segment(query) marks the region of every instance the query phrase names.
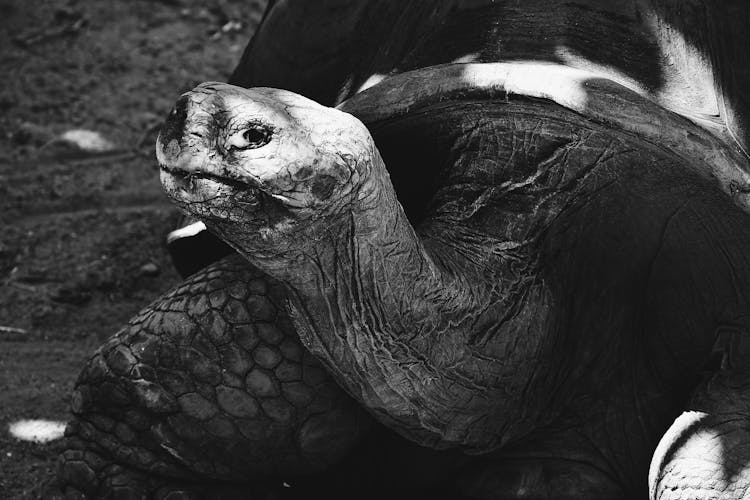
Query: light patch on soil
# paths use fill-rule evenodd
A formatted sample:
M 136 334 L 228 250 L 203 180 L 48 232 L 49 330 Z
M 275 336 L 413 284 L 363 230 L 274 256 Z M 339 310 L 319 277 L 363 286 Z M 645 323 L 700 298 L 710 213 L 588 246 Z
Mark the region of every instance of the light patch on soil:
M 63 437 L 66 425 L 65 422 L 37 419 L 30 420 L 21 420 L 10 424 L 8 429 L 11 436 L 19 440 L 40 443 L 45 443 L 59 439 Z

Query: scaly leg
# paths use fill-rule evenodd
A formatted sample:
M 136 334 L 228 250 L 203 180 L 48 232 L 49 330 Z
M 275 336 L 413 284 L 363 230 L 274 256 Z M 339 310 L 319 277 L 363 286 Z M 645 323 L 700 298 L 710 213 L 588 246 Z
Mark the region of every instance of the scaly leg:
M 707 381 L 696 390 L 688 407 L 675 421 L 662 438 L 653 456 L 649 476 L 650 499 L 655 500 L 737 500 L 750 497 L 750 338 L 746 330 L 732 328 L 719 333 L 715 351 L 721 359 L 720 365 Z
M 230 489 L 243 498 L 262 498 L 285 481 L 319 472 L 342 459 L 366 434 L 372 420 L 332 380 L 312 355 L 303 349 L 282 305 L 285 299 L 283 288 L 239 257 L 233 255 L 197 273 L 144 310 L 91 357 L 77 382 L 71 406 L 76 418 L 67 431 L 69 448 L 59 459 L 58 478 L 69 498 L 226 498 Z

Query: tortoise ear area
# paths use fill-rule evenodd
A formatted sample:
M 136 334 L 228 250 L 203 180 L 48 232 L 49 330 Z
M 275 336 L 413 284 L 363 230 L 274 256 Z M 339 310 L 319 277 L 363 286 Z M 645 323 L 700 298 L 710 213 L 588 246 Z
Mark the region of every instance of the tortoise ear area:
M 295 171 L 291 176 L 282 175 L 278 178 L 283 182 L 283 187 L 279 184 L 279 190 L 280 200 L 296 209 L 307 209 L 315 211 L 326 211 L 329 204 L 337 198 L 346 196 L 352 189 L 353 174 L 346 165 L 334 164 L 316 161 Z M 289 170 L 280 170 L 287 174 L 289 174 Z M 292 183 L 287 183 L 291 177 Z
M 321 201 L 325 201 L 329 199 L 333 193 L 338 183 L 337 179 L 330 175 L 322 174 L 324 175 L 317 176 L 314 180 L 311 187 L 311 194 Z
M 343 195 L 353 188 L 352 183 L 356 181 L 361 176 L 356 171 L 357 165 L 353 158 L 348 155 L 338 156 L 337 161 L 330 162 L 326 168 L 315 176 L 310 184 L 310 193 L 317 199 L 321 201 L 326 201 L 338 191 Z

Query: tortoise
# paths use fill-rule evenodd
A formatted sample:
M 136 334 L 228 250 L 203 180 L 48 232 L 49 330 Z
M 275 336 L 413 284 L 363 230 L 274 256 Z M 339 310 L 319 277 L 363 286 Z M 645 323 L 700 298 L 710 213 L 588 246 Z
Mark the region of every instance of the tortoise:
M 664 32 L 649 35 L 643 26 L 689 7 L 666 2 L 528 2 L 279 1 L 271 4 L 230 83 L 206 82 L 180 97 L 160 132 L 156 150 L 164 189 L 182 211 L 198 219 L 226 244 L 211 256 L 237 252 L 205 267 L 144 310 L 92 356 L 77 381 L 67 449 L 60 458 L 58 476 L 67 496 L 97 498 L 289 498 L 325 493 L 331 497 L 560 498 L 743 498 L 750 487 L 747 414 L 750 209 L 745 112 L 731 85 L 700 86 L 700 70 L 682 60 L 665 73 L 657 54 Z M 730 106 L 716 119 L 705 112 L 717 98 Z M 699 52 L 680 54 L 715 71 Z

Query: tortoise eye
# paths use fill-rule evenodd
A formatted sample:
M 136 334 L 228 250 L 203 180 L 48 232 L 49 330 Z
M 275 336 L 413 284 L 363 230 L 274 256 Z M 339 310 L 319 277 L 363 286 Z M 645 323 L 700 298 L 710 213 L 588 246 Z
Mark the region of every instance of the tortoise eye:
M 256 149 L 266 145 L 270 142 L 272 135 L 272 130 L 264 125 L 258 124 L 253 124 L 229 137 L 228 144 L 229 149 Z

